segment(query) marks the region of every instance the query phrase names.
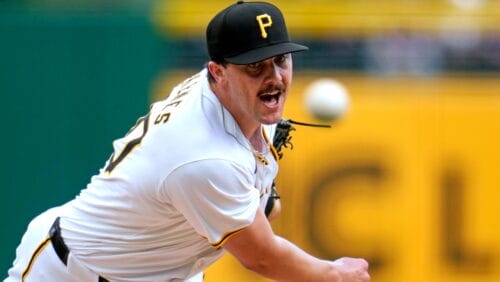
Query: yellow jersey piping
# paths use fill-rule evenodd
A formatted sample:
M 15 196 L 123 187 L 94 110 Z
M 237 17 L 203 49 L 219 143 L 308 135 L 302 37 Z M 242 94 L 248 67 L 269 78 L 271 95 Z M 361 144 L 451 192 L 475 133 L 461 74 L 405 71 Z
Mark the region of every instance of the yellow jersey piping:
M 26 278 L 30 272 L 34 263 L 36 259 L 45 248 L 51 242 L 51 238 L 47 236 L 43 242 L 36 248 L 27 266 L 22 275 L 22 281 L 24 282 Z

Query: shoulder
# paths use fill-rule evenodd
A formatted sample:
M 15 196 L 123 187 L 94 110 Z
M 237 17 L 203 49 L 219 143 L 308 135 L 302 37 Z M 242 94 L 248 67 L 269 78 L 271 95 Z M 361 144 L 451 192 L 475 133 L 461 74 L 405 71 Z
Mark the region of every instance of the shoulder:
M 256 194 L 258 199 L 258 192 L 254 186 L 254 178 L 252 170 L 235 162 L 221 159 L 207 159 L 188 163 L 178 167 L 170 172 L 163 182 L 160 188 L 163 194 L 172 202 L 179 201 L 184 202 L 186 198 L 196 202 L 205 201 L 204 199 L 221 200 L 227 203 L 239 198 L 254 197 L 249 195 Z
M 219 184 L 223 183 L 232 184 L 251 183 L 253 178 L 253 172 L 251 167 L 244 165 L 244 163 L 233 160 L 220 158 L 210 158 L 190 162 L 179 166 L 170 173 L 166 181 L 171 184 L 180 184 L 181 181 L 185 185 L 190 183 L 193 184 L 200 184 L 210 182 L 215 184 L 219 183 Z

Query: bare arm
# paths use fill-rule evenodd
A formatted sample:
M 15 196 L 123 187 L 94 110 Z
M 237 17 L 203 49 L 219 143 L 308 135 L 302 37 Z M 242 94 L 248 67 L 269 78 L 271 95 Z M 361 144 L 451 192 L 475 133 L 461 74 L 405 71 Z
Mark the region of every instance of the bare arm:
M 265 216 L 263 211 L 259 210 L 252 224 L 240 232 L 229 238 L 224 247 L 232 254 L 247 268 L 261 275 L 271 279 L 282 281 L 336 281 L 340 282 L 369 281 L 369 276 L 367 270 L 367 264 L 364 260 L 354 259 L 348 259 L 349 263 L 333 262 L 316 258 L 308 254 L 287 240 L 274 234 L 268 221 Z M 349 270 L 346 270 L 345 265 L 349 265 Z M 357 274 L 350 273 L 355 271 Z M 354 268 L 351 264 L 355 264 Z

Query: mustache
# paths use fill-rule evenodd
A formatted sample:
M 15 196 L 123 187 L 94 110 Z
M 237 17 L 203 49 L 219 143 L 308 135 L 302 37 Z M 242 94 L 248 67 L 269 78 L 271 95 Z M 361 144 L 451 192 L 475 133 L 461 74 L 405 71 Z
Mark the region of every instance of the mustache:
M 280 84 L 271 85 L 264 88 L 259 91 L 259 94 L 267 93 L 271 93 L 276 91 L 283 92 L 286 88 L 284 84 L 282 83 L 278 83 Z

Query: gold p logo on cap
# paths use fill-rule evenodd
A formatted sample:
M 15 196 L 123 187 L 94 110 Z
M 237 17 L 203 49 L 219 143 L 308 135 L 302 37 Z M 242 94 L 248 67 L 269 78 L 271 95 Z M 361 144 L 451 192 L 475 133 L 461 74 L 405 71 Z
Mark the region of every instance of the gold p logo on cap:
M 257 15 L 256 19 L 259 25 L 261 33 L 262 38 L 267 38 L 268 35 L 265 29 L 272 26 L 272 21 L 271 17 L 267 14 Z

